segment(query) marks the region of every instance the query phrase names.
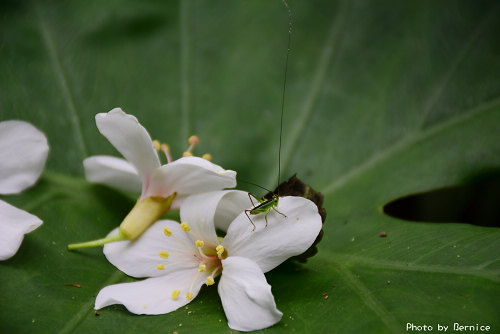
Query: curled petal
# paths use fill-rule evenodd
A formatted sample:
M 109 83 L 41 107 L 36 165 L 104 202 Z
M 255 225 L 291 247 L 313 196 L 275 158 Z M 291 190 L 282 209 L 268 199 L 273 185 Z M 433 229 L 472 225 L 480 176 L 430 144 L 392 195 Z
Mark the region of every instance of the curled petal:
M 140 193 L 141 191 L 141 181 L 134 166 L 127 161 L 123 159 L 110 156 L 93 156 L 85 159 L 84 162 L 83 161 L 86 179 L 91 182 L 96 183 L 103 184 L 116 189 L 129 192 Z
M 172 270 L 183 270 L 192 269 L 197 270 L 198 264 L 191 260 L 192 254 L 198 252 L 193 241 L 189 238 L 187 233 L 181 230 L 179 222 L 169 220 L 160 220 L 155 223 L 144 232 L 139 238 L 134 241 L 122 241 L 105 244 L 103 251 L 107 259 L 119 269 L 128 275 L 139 278 L 142 277 L 155 277 L 164 275 Z M 172 237 L 165 234 L 165 228 L 169 228 L 172 233 Z M 168 252 L 168 258 L 162 257 L 160 252 Z M 161 270 L 156 267 L 161 264 L 168 269 Z M 109 235 L 110 236 L 118 233 L 118 228 L 112 231 Z M 171 265 L 176 262 L 175 266 Z
M 303 253 L 314 241 L 321 229 L 322 225 L 321 219 L 316 205 L 311 201 L 301 197 L 280 197 L 277 210 L 287 216 L 285 217 L 271 208 L 267 216 L 268 226 L 266 228 L 265 213 L 249 215 L 256 227 L 255 231 L 248 217 L 243 212 L 232 222 L 222 243 L 230 256 L 240 256 L 249 258 L 256 262 L 264 273 L 274 268 L 290 257 Z
M 172 272 L 164 276 L 146 279 L 141 281 L 130 283 L 125 283 L 107 286 L 101 290 L 96 298 L 95 305 L 95 309 L 100 309 L 107 306 L 115 304 L 122 304 L 131 312 L 137 314 L 146 314 L 153 315 L 169 313 L 189 303 L 191 299 L 186 298 L 188 290 L 191 286 L 185 286 L 187 282 L 192 281 L 198 274 L 198 270 L 183 270 Z M 201 276 L 194 280 L 192 287 L 193 298 L 197 295 L 206 278 Z M 179 289 L 181 290 L 177 299 L 172 298 L 173 291 Z
M 171 206 L 170 210 L 176 210 L 180 209 L 181 206 L 184 201 L 184 199 L 188 197 L 188 195 L 179 196 L 178 194 L 173 202 Z
M 223 231 L 227 231 L 231 222 L 240 214 L 246 209 L 252 207 L 251 201 L 248 196 L 248 192 L 236 190 L 231 191 L 227 191 L 227 194 L 221 198 L 221 200 L 218 204 L 217 208 L 215 212 L 214 221 L 215 227 Z
M 227 170 L 204 159 L 197 157 L 184 157 L 173 162 L 162 166 L 155 170 L 151 182 L 151 186 L 143 196 L 161 196 L 166 197 L 176 192 L 181 196 L 219 190 L 236 186 L 236 172 L 231 170 Z
M 214 218 L 220 220 L 222 225 L 229 224 L 236 216 L 244 210 L 240 205 L 243 197 L 247 197 L 246 205 L 248 206 L 248 200 L 247 193 L 235 190 L 229 190 L 227 191 L 215 191 L 189 196 L 184 200 L 180 210 L 180 217 L 182 222 L 186 222 L 190 225 L 194 235 L 198 236 L 205 240 L 215 244 L 219 243 L 216 233 L 214 223 Z
M 149 178 L 154 169 L 160 166 L 159 157 L 154 147 L 150 136 L 146 129 L 142 126 L 134 116 L 125 113 L 120 108 L 116 108 L 107 113 L 100 113 L 96 115 L 96 123 L 99 130 L 110 142 L 135 168 L 143 182 L 143 192 L 147 187 Z
M 13 256 L 19 248 L 22 242 L 24 235 L 34 230 L 40 226 L 42 222 L 39 218 L 25 211 L 19 209 L 5 202 L 0 200 L 0 260 L 5 260 Z
M 231 256 L 222 261 L 223 267 L 223 273 L 218 286 L 218 290 L 228 322 L 229 327 L 235 330 L 244 331 L 250 331 L 257 330 L 269 327 L 280 321 L 282 317 L 282 313 L 276 308 L 276 304 L 271 291 L 271 287 L 267 282 L 263 273 L 256 263 L 246 258 Z
M 0 194 L 16 194 L 31 186 L 37 181 L 41 174 L 45 165 L 49 149 L 45 135 L 32 125 L 23 121 L 12 120 L 8 121 L 0 122 Z

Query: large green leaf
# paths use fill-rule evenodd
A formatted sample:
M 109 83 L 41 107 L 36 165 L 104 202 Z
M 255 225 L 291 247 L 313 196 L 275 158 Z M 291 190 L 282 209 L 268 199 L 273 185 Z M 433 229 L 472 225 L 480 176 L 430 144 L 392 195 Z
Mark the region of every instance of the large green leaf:
M 284 317 L 280 323 L 264 332 L 311 332 L 366 333 L 405 332 L 406 323 L 436 325 L 489 325 L 492 333 L 500 331 L 499 230 L 465 224 L 418 223 L 399 220 L 382 214 L 382 205 L 402 196 L 454 185 L 483 170 L 500 167 L 500 45 L 498 41 L 500 7 L 493 1 L 290 1 L 294 15 L 283 132 L 282 179 L 294 173 L 324 194 L 328 216 L 318 254 L 305 265 L 286 263 L 266 275 Z M 0 6 L 0 120 L 16 118 L 32 122 L 47 134 L 51 149 L 46 172 L 38 185 L 18 196 L 1 198 L 44 219 L 44 226 L 27 236 L 17 256 L 0 264 L 0 333 L 10 333 L 211 332 L 230 332 L 215 288 L 206 288 L 188 307 L 163 316 L 135 316 L 119 305 L 103 309 L 97 317 L 93 309 L 94 297 L 105 285 L 134 280 L 108 264 L 100 249 L 67 252 L 67 243 L 99 238 L 118 225 L 134 201 L 106 188 L 85 183 L 81 159 L 93 154 L 118 154 L 95 128 L 94 115 L 118 106 L 137 116 L 154 137 L 170 143 L 177 157 L 186 146 L 189 134 L 197 133 L 203 141 L 199 152 L 209 151 L 218 165 L 238 171 L 240 177 L 273 188 L 278 174 L 277 155 L 284 59 L 287 39 L 287 13 L 280 1 L 95 1 L 41 2 L 4 1 Z M 387 232 L 387 238 L 378 237 L 381 231 Z

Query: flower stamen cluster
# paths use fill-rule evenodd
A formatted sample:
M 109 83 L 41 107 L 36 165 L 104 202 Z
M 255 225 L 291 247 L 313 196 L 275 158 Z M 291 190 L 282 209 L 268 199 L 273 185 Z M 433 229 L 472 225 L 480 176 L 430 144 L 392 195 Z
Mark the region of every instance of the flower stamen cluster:
M 183 242 L 181 237 L 178 238 L 174 232 L 169 227 L 163 228 L 163 237 L 172 238 L 178 245 L 177 251 L 172 252 L 172 259 L 169 251 L 159 251 L 159 257 L 163 260 L 155 267 L 159 270 L 164 270 L 168 266 L 170 270 L 175 271 L 175 265 L 183 265 L 187 263 L 192 263 L 196 265 L 198 269 L 196 273 L 191 276 L 190 279 L 181 286 L 177 286 L 171 293 L 171 298 L 176 301 L 184 290 L 188 288 L 185 294 L 188 301 L 194 297 L 193 287 L 202 275 L 205 277 L 204 281 L 207 286 L 215 284 L 214 278 L 220 275 L 222 271 L 221 255 L 225 250 L 221 244 L 215 244 L 209 241 L 202 240 L 191 228 L 188 222 L 184 222 L 180 225 L 181 229 L 180 233 L 187 234 L 195 238 L 194 247 L 190 244 Z M 175 258 L 184 259 L 176 262 Z
M 174 161 L 172 157 L 170 146 L 169 144 L 160 142 L 159 140 L 153 140 L 153 144 L 154 148 L 158 153 L 162 152 L 166 159 L 168 164 Z M 194 151 L 195 147 L 199 145 L 200 141 L 199 137 L 195 135 L 191 135 L 188 140 L 189 145 L 187 149 L 183 152 L 182 157 L 190 157 L 194 156 Z M 206 160 L 211 161 L 212 157 L 209 153 L 202 154 L 202 158 Z
M 155 149 L 157 152 L 161 152 L 165 155 L 167 162 L 167 164 L 172 162 L 173 161 L 171 153 L 170 145 L 169 145 L 166 143 L 161 143 L 161 142 L 157 140 L 153 140 L 153 144 Z

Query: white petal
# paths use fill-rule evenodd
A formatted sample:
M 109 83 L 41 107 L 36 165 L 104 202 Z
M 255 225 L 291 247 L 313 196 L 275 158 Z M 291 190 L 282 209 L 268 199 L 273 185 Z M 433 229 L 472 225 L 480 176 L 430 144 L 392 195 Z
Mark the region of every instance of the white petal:
M 25 211 L 19 209 L 5 202 L 0 200 L 0 260 L 5 260 L 13 256 L 19 248 L 23 240 L 24 234 L 28 233 L 39 227 L 43 222 L 37 217 Z
M 193 269 L 197 270 L 199 264 L 193 262 L 188 256 L 194 254 L 197 250 L 193 241 L 188 237 L 188 233 L 182 231 L 178 222 L 170 220 L 160 220 L 155 223 L 149 228 L 135 241 L 123 241 L 106 244 L 103 251 L 108 260 L 119 269 L 129 275 L 135 277 L 155 277 L 164 275 L 172 270 L 189 269 Z M 170 253 L 169 259 L 160 258 L 160 251 L 166 251 Z M 174 236 L 167 237 L 164 232 L 165 227 L 170 228 Z M 167 269 L 160 270 L 156 267 L 162 263 Z M 108 235 L 113 235 L 119 232 L 117 228 Z M 170 265 L 181 260 L 182 264 Z
M 180 209 L 181 206 L 184 201 L 184 199 L 188 197 L 188 195 L 180 195 L 182 196 L 177 195 L 170 208 L 170 210 L 176 210 Z
M 31 186 L 37 181 L 41 174 L 45 165 L 49 149 L 46 137 L 42 132 L 29 123 L 22 121 L 11 120 L 9 121 L 0 122 L 0 194 L 16 194 Z
M 250 331 L 257 330 L 269 327 L 275 324 L 281 320 L 282 314 L 276 307 L 275 301 L 271 291 L 271 287 L 267 282 L 263 273 L 256 263 L 246 258 L 230 256 L 222 261 L 223 267 L 223 271 L 222 276 L 218 285 L 218 290 L 228 322 L 229 327 L 235 330 L 244 331 Z
M 251 201 L 248 196 L 248 192 L 236 190 L 228 191 L 221 199 L 217 206 L 214 218 L 215 227 L 224 231 L 227 231 L 230 224 L 234 219 L 246 209 L 252 207 Z
M 206 242 L 209 242 L 218 246 L 219 242 L 216 233 L 213 219 L 217 206 L 221 199 L 228 192 L 222 191 L 214 191 L 190 196 L 185 198 L 180 209 L 180 216 L 181 222 L 186 222 L 189 224 L 194 235 Z
M 92 156 L 84 160 L 85 175 L 87 180 L 94 183 L 104 184 L 115 189 L 140 194 L 142 186 L 141 181 L 136 170 L 131 163 L 123 159 L 110 156 Z
M 96 115 L 96 123 L 99 130 L 124 157 L 134 166 L 143 182 L 143 190 L 147 189 L 149 179 L 154 169 L 160 166 L 159 157 L 154 147 L 150 136 L 146 129 L 142 126 L 134 116 L 124 113 L 120 108 L 116 108 L 107 113 L 101 113 Z
M 317 207 L 313 202 L 301 197 L 281 197 L 279 201 L 278 210 L 287 216 L 286 218 L 271 209 L 267 216 L 268 224 L 266 228 L 265 213 L 249 216 L 256 226 L 255 231 L 247 216 L 243 213 L 232 222 L 222 243 L 228 252 L 229 256 L 241 256 L 249 258 L 256 262 L 264 273 L 274 268 L 290 257 L 301 254 L 310 247 L 321 230 L 322 224 Z
M 236 186 L 236 172 L 229 170 L 225 170 L 221 167 L 210 162 L 208 160 L 197 157 L 184 157 L 173 162 L 162 166 L 154 172 L 150 187 L 148 191 L 144 196 L 161 196 L 166 197 L 176 192 L 180 195 L 187 195 L 219 190 Z
M 198 275 L 198 270 L 183 270 L 181 271 L 174 271 L 164 276 L 152 278 L 137 282 L 118 284 L 105 287 L 101 290 L 96 298 L 95 305 L 95 309 L 100 309 L 107 306 L 115 304 L 122 304 L 131 312 L 137 314 L 146 314 L 153 315 L 169 313 L 189 303 L 192 300 L 187 300 L 186 295 L 190 286 L 190 281 Z M 200 276 L 193 284 L 193 295 L 197 295 L 206 278 Z M 181 289 L 181 293 L 176 300 L 172 300 L 172 292 L 177 289 Z M 189 286 L 181 288 L 187 284 Z
M 219 225 L 224 226 L 228 226 L 233 219 L 247 207 L 241 205 L 245 196 L 247 199 L 245 204 L 248 206 L 248 196 L 246 192 L 235 190 L 228 190 L 226 191 L 214 191 L 190 196 L 184 199 L 180 209 L 180 217 L 182 222 L 187 222 L 190 226 L 195 235 L 202 237 L 204 241 L 209 241 L 215 244 L 219 244 L 214 225 L 214 218 L 220 220 Z

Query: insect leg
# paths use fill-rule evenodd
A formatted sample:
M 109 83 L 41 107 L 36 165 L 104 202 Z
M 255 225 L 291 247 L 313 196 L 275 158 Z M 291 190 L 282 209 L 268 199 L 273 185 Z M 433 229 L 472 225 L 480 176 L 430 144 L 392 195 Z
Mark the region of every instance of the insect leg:
M 253 230 L 251 231 L 254 231 L 256 227 L 255 225 L 248 214 L 248 212 L 251 212 L 251 210 L 249 209 L 244 211 L 248 219 L 249 219 L 253 226 Z
M 265 224 L 266 228 L 267 227 L 268 223 L 267 217 L 270 211 L 269 209 L 265 215 L 266 226 Z
M 248 193 L 248 196 L 253 206 L 255 207 L 255 205 L 252 199 L 252 196 L 254 196 L 250 193 Z
M 279 211 L 273 206 L 273 208 L 272 206 L 273 210 L 280 214 L 284 217 L 287 218 L 287 216 Z

